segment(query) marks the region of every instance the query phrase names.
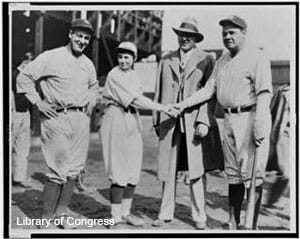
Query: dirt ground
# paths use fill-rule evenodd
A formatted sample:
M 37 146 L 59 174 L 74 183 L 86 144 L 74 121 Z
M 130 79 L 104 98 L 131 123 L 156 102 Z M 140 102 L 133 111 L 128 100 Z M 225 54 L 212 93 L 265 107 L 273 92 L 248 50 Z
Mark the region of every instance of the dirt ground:
M 195 232 L 191 215 L 189 193 L 189 187 L 183 183 L 178 183 L 177 190 L 175 216 L 175 220 L 171 223 L 161 228 L 152 227 L 151 223 L 156 219 L 159 211 L 161 192 L 161 182 L 156 179 L 156 171 L 157 139 L 151 127 L 151 117 L 143 117 L 143 127 L 144 155 L 142 171 L 140 181 L 137 187 L 133 203 L 133 213 L 142 217 L 145 221 L 145 226 L 138 228 L 127 226 L 123 229 L 134 230 L 142 230 L 148 232 L 157 232 L 158 229 L 167 232 L 175 230 L 179 230 L 179 232 Z M 90 139 L 90 145 L 86 167 L 87 177 L 84 182 L 95 189 L 93 193 L 82 193 L 77 191 L 73 194 L 72 201 L 69 207 L 71 215 L 77 218 L 109 218 L 109 188 L 110 184 L 104 169 L 104 163 L 102 158 L 101 145 L 98 133 L 92 133 Z M 26 235 L 25 231 L 35 230 L 37 226 L 31 226 L 17 225 L 17 218 L 27 217 L 30 218 L 40 218 L 42 205 L 42 191 L 45 180 L 46 169 L 40 147 L 39 138 L 33 138 L 31 150 L 29 157 L 29 174 L 34 188 L 27 190 L 11 187 L 11 233 Z M 219 231 L 226 232 L 228 230 L 224 224 L 228 219 L 228 202 L 227 195 L 228 185 L 223 173 L 215 171 L 207 174 L 207 210 L 208 218 L 207 225 L 208 227 L 206 232 L 214 233 Z M 287 233 L 291 228 L 290 201 L 289 197 L 285 195 L 280 200 L 273 209 L 268 209 L 262 208 L 258 223 L 259 232 L 283 232 Z M 107 227 L 101 226 L 88 227 L 83 225 L 78 228 L 99 233 L 108 231 Z M 264 188 L 264 200 L 269 191 L 269 187 L 275 178 L 274 173 L 269 173 Z M 242 214 L 242 222 L 245 214 L 246 206 L 244 202 Z

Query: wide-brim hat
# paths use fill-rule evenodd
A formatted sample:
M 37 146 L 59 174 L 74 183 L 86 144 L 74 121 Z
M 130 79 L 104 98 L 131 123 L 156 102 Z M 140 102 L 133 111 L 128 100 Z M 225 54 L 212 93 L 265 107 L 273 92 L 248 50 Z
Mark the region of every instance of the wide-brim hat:
M 92 25 L 88 20 L 84 19 L 78 19 L 74 20 L 71 24 L 71 29 L 82 29 L 87 31 L 92 35 L 94 34 L 94 30 Z
M 194 36 L 196 38 L 196 42 L 199 42 L 203 40 L 204 38 L 203 34 L 199 32 L 198 26 L 198 22 L 193 18 L 188 17 L 184 19 L 183 18 L 182 22 L 178 28 L 174 27 L 172 28 L 174 32 L 178 35 L 187 34 Z
M 121 42 L 116 49 L 119 51 L 124 50 L 122 51 L 127 51 L 133 54 L 133 55 L 136 60 L 137 56 L 137 48 L 135 44 L 131 42 L 127 41 L 125 42 Z

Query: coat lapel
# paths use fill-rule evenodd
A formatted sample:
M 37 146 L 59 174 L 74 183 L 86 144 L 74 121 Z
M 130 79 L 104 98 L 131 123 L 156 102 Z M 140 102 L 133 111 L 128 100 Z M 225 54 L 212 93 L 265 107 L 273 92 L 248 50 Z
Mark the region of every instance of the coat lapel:
M 170 66 L 173 71 L 177 77 L 178 83 L 180 78 L 179 65 L 180 61 L 179 60 L 179 54 L 177 50 L 176 53 L 171 57 L 170 62 Z
M 197 49 L 194 49 L 192 54 L 188 61 L 187 62 L 185 70 L 184 77 L 185 80 L 188 79 L 188 78 L 197 67 L 198 63 L 204 59 L 205 54 L 203 54 L 203 52 Z

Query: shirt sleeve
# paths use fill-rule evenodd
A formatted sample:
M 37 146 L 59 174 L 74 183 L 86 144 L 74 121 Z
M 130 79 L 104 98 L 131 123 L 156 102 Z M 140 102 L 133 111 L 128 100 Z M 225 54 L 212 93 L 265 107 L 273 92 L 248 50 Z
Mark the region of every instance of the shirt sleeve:
M 20 93 L 25 93 L 26 96 L 32 104 L 34 104 L 39 101 L 41 100 L 41 99 L 35 87 L 35 81 L 43 77 L 48 63 L 48 58 L 46 53 L 41 53 L 43 54 L 39 55 L 36 59 L 29 63 L 22 69 L 20 69 L 20 73 L 17 78 L 17 92 Z
M 197 118 L 196 117 L 196 122 L 202 123 L 208 126 L 210 126 L 210 118 L 212 117 L 213 113 L 214 112 L 211 112 L 212 107 L 209 106 L 210 102 L 206 102 L 206 103 L 200 105 L 200 106 Z M 215 60 L 214 56 L 210 55 L 208 55 L 207 58 L 207 63 L 205 73 L 202 80 L 205 82 L 209 79 L 212 73 L 213 69 L 215 65 Z
M 32 80 L 37 80 L 44 76 L 44 73 L 45 75 L 47 65 L 49 65 L 49 61 L 51 57 L 49 57 L 49 53 L 46 51 L 38 56 L 37 58 L 29 63 L 24 67 L 20 69 L 20 72 L 24 74 L 30 78 Z
M 256 62 L 255 69 L 255 87 L 256 95 L 258 95 L 263 92 L 267 92 L 272 94 L 272 82 L 271 71 L 270 62 L 261 52 L 261 55 L 260 53 Z
M 92 62 L 90 64 L 89 84 L 89 86 L 88 87 L 90 92 L 89 97 L 89 103 L 93 105 L 95 105 L 98 97 L 99 97 L 99 83 L 97 79 L 97 74 L 94 66 Z
M 131 102 L 136 98 L 142 95 L 141 85 L 139 81 L 138 76 L 135 74 L 131 74 L 132 77 L 126 78 L 122 78 L 115 76 L 109 75 L 108 78 L 109 88 L 112 94 L 113 98 L 125 107 L 128 107 Z

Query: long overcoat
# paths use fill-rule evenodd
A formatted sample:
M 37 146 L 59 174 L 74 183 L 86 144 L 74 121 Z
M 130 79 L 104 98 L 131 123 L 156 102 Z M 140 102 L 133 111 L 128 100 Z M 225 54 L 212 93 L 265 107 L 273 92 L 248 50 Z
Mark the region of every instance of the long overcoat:
M 155 92 L 154 101 L 158 102 L 165 105 L 176 103 L 180 86 L 181 80 L 184 80 L 183 96 L 183 100 L 194 94 L 199 88 L 203 87 L 211 74 L 215 63 L 214 56 L 195 47 L 192 53 L 186 64 L 183 75 L 180 75 L 179 62 L 180 64 L 179 50 L 173 51 L 162 58 L 158 66 L 156 87 Z M 212 121 L 211 117 L 213 113 L 208 111 L 212 108 L 208 107 L 208 103 L 204 102 L 193 107 L 186 109 L 183 113 L 185 128 L 189 174 L 191 179 L 201 177 L 204 173 L 202 139 L 195 136 L 195 125 L 200 122 L 210 126 Z M 176 119 L 169 116 L 163 113 L 154 112 L 153 117 L 153 123 L 157 134 L 159 138 L 158 165 L 158 178 L 163 181 L 167 180 L 169 173 L 175 173 L 173 169 L 176 162 L 178 150 L 176 146 L 178 142 L 179 135 L 174 133 L 176 123 Z M 213 138 L 209 136 L 205 138 Z M 213 125 L 215 129 L 216 124 Z

